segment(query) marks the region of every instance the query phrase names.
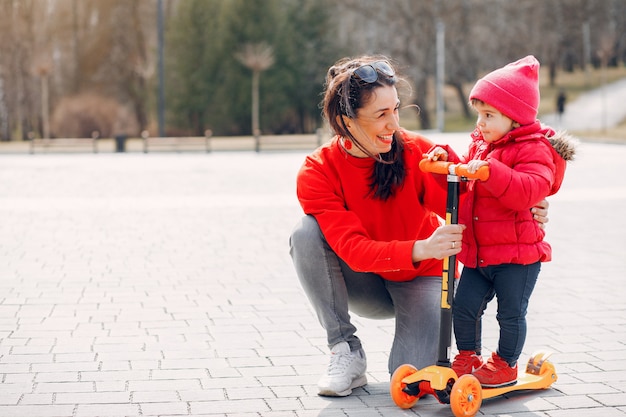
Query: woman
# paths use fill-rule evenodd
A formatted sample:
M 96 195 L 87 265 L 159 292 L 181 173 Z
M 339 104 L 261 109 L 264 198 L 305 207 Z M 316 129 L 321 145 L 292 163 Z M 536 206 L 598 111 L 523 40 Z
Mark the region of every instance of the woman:
M 376 319 L 396 318 L 395 334 L 388 365 L 390 374 L 401 364 L 409 363 L 419 368 L 434 364 L 437 355 L 442 259 L 460 252 L 464 225 L 441 225 L 438 217 L 445 214 L 445 185 L 419 170 L 418 163 L 434 143 L 420 135 L 399 127 L 399 101 L 396 85 L 400 79 L 386 57 L 365 56 L 354 59 L 344 58 L 330 68 L 327 75 L 323 103 L 323 114 L 335 134 L 334 138 L 307 157 L 298 175 L 297 194 L 306 215 L 293 231 L 290 241 L 290 251 L 298 277 L 326 332 L 331 355 L 327 372 L 318 383 L 319 395 L 346 396 L 355 388 L 366 384 L 366 358 L 354 326 L 350 321 L 349 310 L 361 316 Z M 535 208 L 536 215 L 546 216 L 547 210 Z

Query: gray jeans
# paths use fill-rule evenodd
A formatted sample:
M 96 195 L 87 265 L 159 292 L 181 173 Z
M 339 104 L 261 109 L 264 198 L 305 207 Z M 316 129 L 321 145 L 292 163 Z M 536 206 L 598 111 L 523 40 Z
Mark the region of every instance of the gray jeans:
M 302 286 L 326 332 L 329 348 L 342 341 L 348 342 L 352 350 L 361 348 L 361 342 L 355 334 L 357 329 L 351 322 L 349 312 L 371 319 L 382 319 L 395 318 L 395 334 L 388 365 L 390 374 L 401 364 L 411 364 L 419 369 L 436 363 L 440 321 L 441 277 L 417 277 L 413 281 L 395 282 L 386 280 L 376 274 L 355 272 L 333 252 L 327 243 L 314 217 L 306 215 L 295 227 L 290 238 L 290 254 Z

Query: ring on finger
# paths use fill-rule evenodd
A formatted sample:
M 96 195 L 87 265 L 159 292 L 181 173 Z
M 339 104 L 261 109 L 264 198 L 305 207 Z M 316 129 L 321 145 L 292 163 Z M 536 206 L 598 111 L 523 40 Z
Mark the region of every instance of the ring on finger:
M 452 249 L 455 249 L 455 243 L 456 242 L 452 241 Z

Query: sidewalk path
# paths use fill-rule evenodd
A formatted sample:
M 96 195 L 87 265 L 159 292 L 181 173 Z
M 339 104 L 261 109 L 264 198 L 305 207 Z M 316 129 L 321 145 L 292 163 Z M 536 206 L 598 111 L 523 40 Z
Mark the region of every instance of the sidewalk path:
M 565 111 L 560 122 L 556 114 L 550 114 L 541 117 L 541 120 L 545 123 L 555 127 L 566 129 L 570 131 L 582 131 L 601 130 L 605 128 L 611 128 L 616 126 L 626 119 L 626 78 L 621 80 L 608 84 L 600 88 L 592 90 L 581 95 L 574 101 L 568 101 L 565 106 Z
M 98 154 L 0 155 L 0 417 L 178 416 L 287 417 L 451 416 L 450 409 L 427 397 L 410 410 L 399 410 L 389 397 L 386 365 L 394 322 L 355 319 L 369 359 L 368 385 L 347 398 L 333 399 L 316 396 L 316 384 L 328 361 L 324 335 L 300 287 L 288 255 L 287 237 L 301 213 L 295 197 L 294 177 L 306 153 L 298 152 L 224 152 L 208 154 Z M 480 415 L 526 417 L 626 417 L 626 324 L 625 277 L 626 186 L 621 168 L 626 157 L 626 146 L 582 143 L 578 158 L 569 168 L 562 191 L 551 200 L 548 239 L 554 247 L 554 261 L 544 265 L 529 311 L 529 334 L 523 357 L 539 349 L 551 350 L 559 378 L 552 389 L 485 401 Z M 493 350 L 497 339 L 494 312 L 490 307 L 485 328 L 485 349 Z M 466 135 L 432 135 L 437 142 L 450 142 L 458 151 L 465 148 Z

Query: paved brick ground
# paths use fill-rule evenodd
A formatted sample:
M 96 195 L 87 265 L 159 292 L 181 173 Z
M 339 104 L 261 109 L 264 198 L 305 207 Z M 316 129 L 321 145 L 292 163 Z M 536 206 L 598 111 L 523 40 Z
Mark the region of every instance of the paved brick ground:
M 325 338 L 299 286 L 287 252 L 287 236 L 301 213 L 294 194 L 294 176 L 306 152 L 219 152 L 208 154 L 0 154 L 0 416 L 175 416 L 282 417 L 451 416 L 450 409 L 427 397 L 410 410 L 399 410 L 389 397 L 386 363 L 394 322 L 356 319 L 369 358 L 369 385 L 345 399 L 318 398 L 315 385 L 327 362 Z M 626 242 L 626 186 L 622 175 L 626 146 L 583 143 L 578 160 L 570 167 L 562 192 L 552 198 L 548 236 L 554 248 L 554 262 L 545 265 L 531 306 L 525 356 L 538 349 L 552 349 L 559 379 L 552 389 L 485 401 L 480 415 L 525 417 L 626 416 Z M 491 308 L 484 341 L 488 350 L 495 348 L 496 327 Z M 437 138 L 464 147 L 457 135 Z

